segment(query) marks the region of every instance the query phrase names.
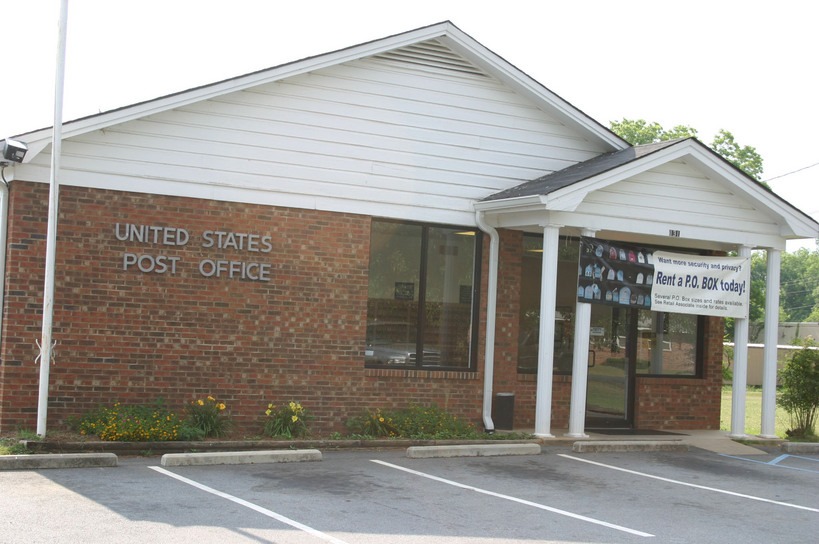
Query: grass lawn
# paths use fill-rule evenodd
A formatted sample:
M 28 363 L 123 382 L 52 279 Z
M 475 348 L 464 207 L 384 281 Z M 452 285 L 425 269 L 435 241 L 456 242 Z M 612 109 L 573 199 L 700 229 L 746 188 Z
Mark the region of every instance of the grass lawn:
M 758 435 L 761 431 L 761 415 L 762 393 L 759 388 L 748 388 L 746 395 L 746 421 L 745 432 L 750 435 Z M 730 430 L 732 405 L 732 389 L 729 387 L 725 387 L 722 392 L 720 427 L 721 430 Z M 787 438 L 785 431 L 791 428 L 790 417 L 783 409 L 777 405 L 775 415 L 775 434 L 781 438 Z

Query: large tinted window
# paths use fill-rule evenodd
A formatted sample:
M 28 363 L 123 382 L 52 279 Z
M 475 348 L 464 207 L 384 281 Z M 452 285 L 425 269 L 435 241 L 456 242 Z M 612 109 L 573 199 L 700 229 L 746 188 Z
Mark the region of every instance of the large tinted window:
M 697 375 L 697 361 L 701 359 L 701 355 L 698 351 L 700 345 L 698 333 L 700 329 L 702 320 L 699 316 L 693 315 L 639 310 L 637 322 L 637 374 L 689 376 Z
M 627 357 L 636 364 L 636 373 L 645 375 L 694 376 L 699 374 L 699 363 L 702 359 L 700 335 L 703 325 L 699 316 L 637 310 L 636 319 L 629 319 L 627 313 L 633 310 L 600 306 L 592 315 L 590 345 L 590 365 L 622 364 Z M 542 237 L 526 235 L 523 241 L 523 251 L 519 326 L 518 371 L 524 373 L 537 372 L 538 337 L 542 255 Z M 574 342 L 574 317 L 577 289 L 579 241 L 573 238 L 561 238 L 558 260 L 557 295 L 554 349 L 554 371 L 571 373 Z M 636 352 L 632 355 L 626 353 L 628 335 L 636 336 Z
M 520 304 L 518 358 L 518 371 L 524 373 L 532 373 L 537 371 L 540 313 L 541 273 L 543 253 L 541 236 L 527 236 L 523 240 L 522 271 L 520 289 Z M 579 241 L 575 238 L 561 238 L 558 256 L 558 285 L 556 303 L 554 350 L 554 369 L 558 372 L 570 372 L 572 368 L 574 322 L 579 250 Z
M 402 223 L 373 220 L 371 238 L 367 333 L 365 361 L 369 366 L 474 368 L 475 346 L 477 266 L 479 262 L 480 233 L 473 229 Z

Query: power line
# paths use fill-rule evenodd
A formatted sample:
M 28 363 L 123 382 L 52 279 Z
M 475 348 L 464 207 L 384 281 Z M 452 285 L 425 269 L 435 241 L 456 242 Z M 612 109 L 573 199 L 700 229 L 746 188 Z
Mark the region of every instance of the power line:
M 763 180 L 766 183 L 771 181 L 791 175 L 816 166 L 819 166 L 819 162 L 813 164 L 784 174 Z

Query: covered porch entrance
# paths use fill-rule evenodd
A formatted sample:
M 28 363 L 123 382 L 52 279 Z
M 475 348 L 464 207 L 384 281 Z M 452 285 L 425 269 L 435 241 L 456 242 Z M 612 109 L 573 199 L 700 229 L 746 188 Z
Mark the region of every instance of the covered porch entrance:
M 719 428 L 719 415 L 709 408 L 706 420 L 694 421 L 702 403 L 712 405 L 721 376 L 722 340 L 718 324 L 722 314 L 698 305 L 699 313 L 688 313 L 668 304 L 664 314 L 634 302 L 636 281 L 631 284 L 629 309 L 596 309 L 601 293 L 579 295 L 582 285 L 560 286 L 564 267 L 575 280 L 583 277 L 576 259 L 564 255 L 564 241 L 569 238 L 600 239 L 605 245 L 631 244 L 685 254 L 716 257 L 736 251 L 740 268 L 747 266 L 752 249 L 764 249 L 768 255 L 765 319 L 766 331 L 775 330 L 778 317 L 779 257 L 787 239 L 814 236 L 819 232 L 817 222 L 775 196 L 693 138 L 627 148 L 609 153 L 495 194 L 475 204 L 477 225 L 491 236 L 484 389 L 484 421 L 491 425 L 491 413 L 498 256 L 498 229 L 518 230 L 541 239 L 539 297 L 527 296 L 521 283 L 521 300 L 538 305 L 527 317 L 537 319 L 537 329 L 526 336 L 538 338 L 536 351 L 521 342 L 519 352 L 527 357 L 517 365 L 537 368 L 534 419 L 536 436 L 550 437 L 553 414 L 553 375 L 570 371 L 569 437 L 583 437 L 586 425 L 635 425 L 639 428 L 683 429 L 699 423 L 704 428 Z M 776 338 L 767 335 L 763 387 L 762 436 L 773 436 L 776 370 Z M 736 302 L 745 314 L 735 312 L 734 380 L 744 385 L 747 369 L 748 317 L 746 300 Z M 738 388 L 732 404 L 731 437 L 744 437 L 745 388 Z M 708 350 L 704 353 L 702 339 L 704 316 L 708 316 Z M 705 361 L 708 373 L 701 375 Z
M 553 350 L 553 375 L 573 375 L 576 355 L 586 355 L 586 386 L 581 400 L 584 404 L 584 426 L 589 429 L 633 429 L 637 420 L 635 407 L 637 378 L 700 378 L 703 373 L 702 332 L 706 327 L 696 316 L 655 312 L 648 308 L 635 308 L 623 305 L 578 304 L 578 263 L 580 239 L 572 236 L 560 236 L 557 252 L 556 293 Z M 540 317 L 543 251 L 543 237 L 524 234 L 522 242 L 519 319 L 518 374 L 537 374 L 540 349 Z M 587 349 L 577 344 L 575 336 L 578 310 L 582 310 L 588 308 L 589 318 Z

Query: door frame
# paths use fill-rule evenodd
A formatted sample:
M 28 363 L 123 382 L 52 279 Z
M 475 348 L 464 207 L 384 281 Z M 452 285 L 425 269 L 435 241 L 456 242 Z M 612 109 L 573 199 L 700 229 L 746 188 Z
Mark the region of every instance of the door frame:
M 626 337 L 625 356 L 625 369 L 626 373 L 625 382 L 626 386 L 625 411 L 625 417 L 589 417 L 587 409 L 585 423 L 585 429 L 633 429 L 635 420 L 636 380 L 637 347 L 638 337 L 638 329 L 637 325 L 638 313 L 636 309 L 630 308 L 622 308 L 626 311 L 625 326 Z M 588 403 L 588 385 L 584 402 Z

